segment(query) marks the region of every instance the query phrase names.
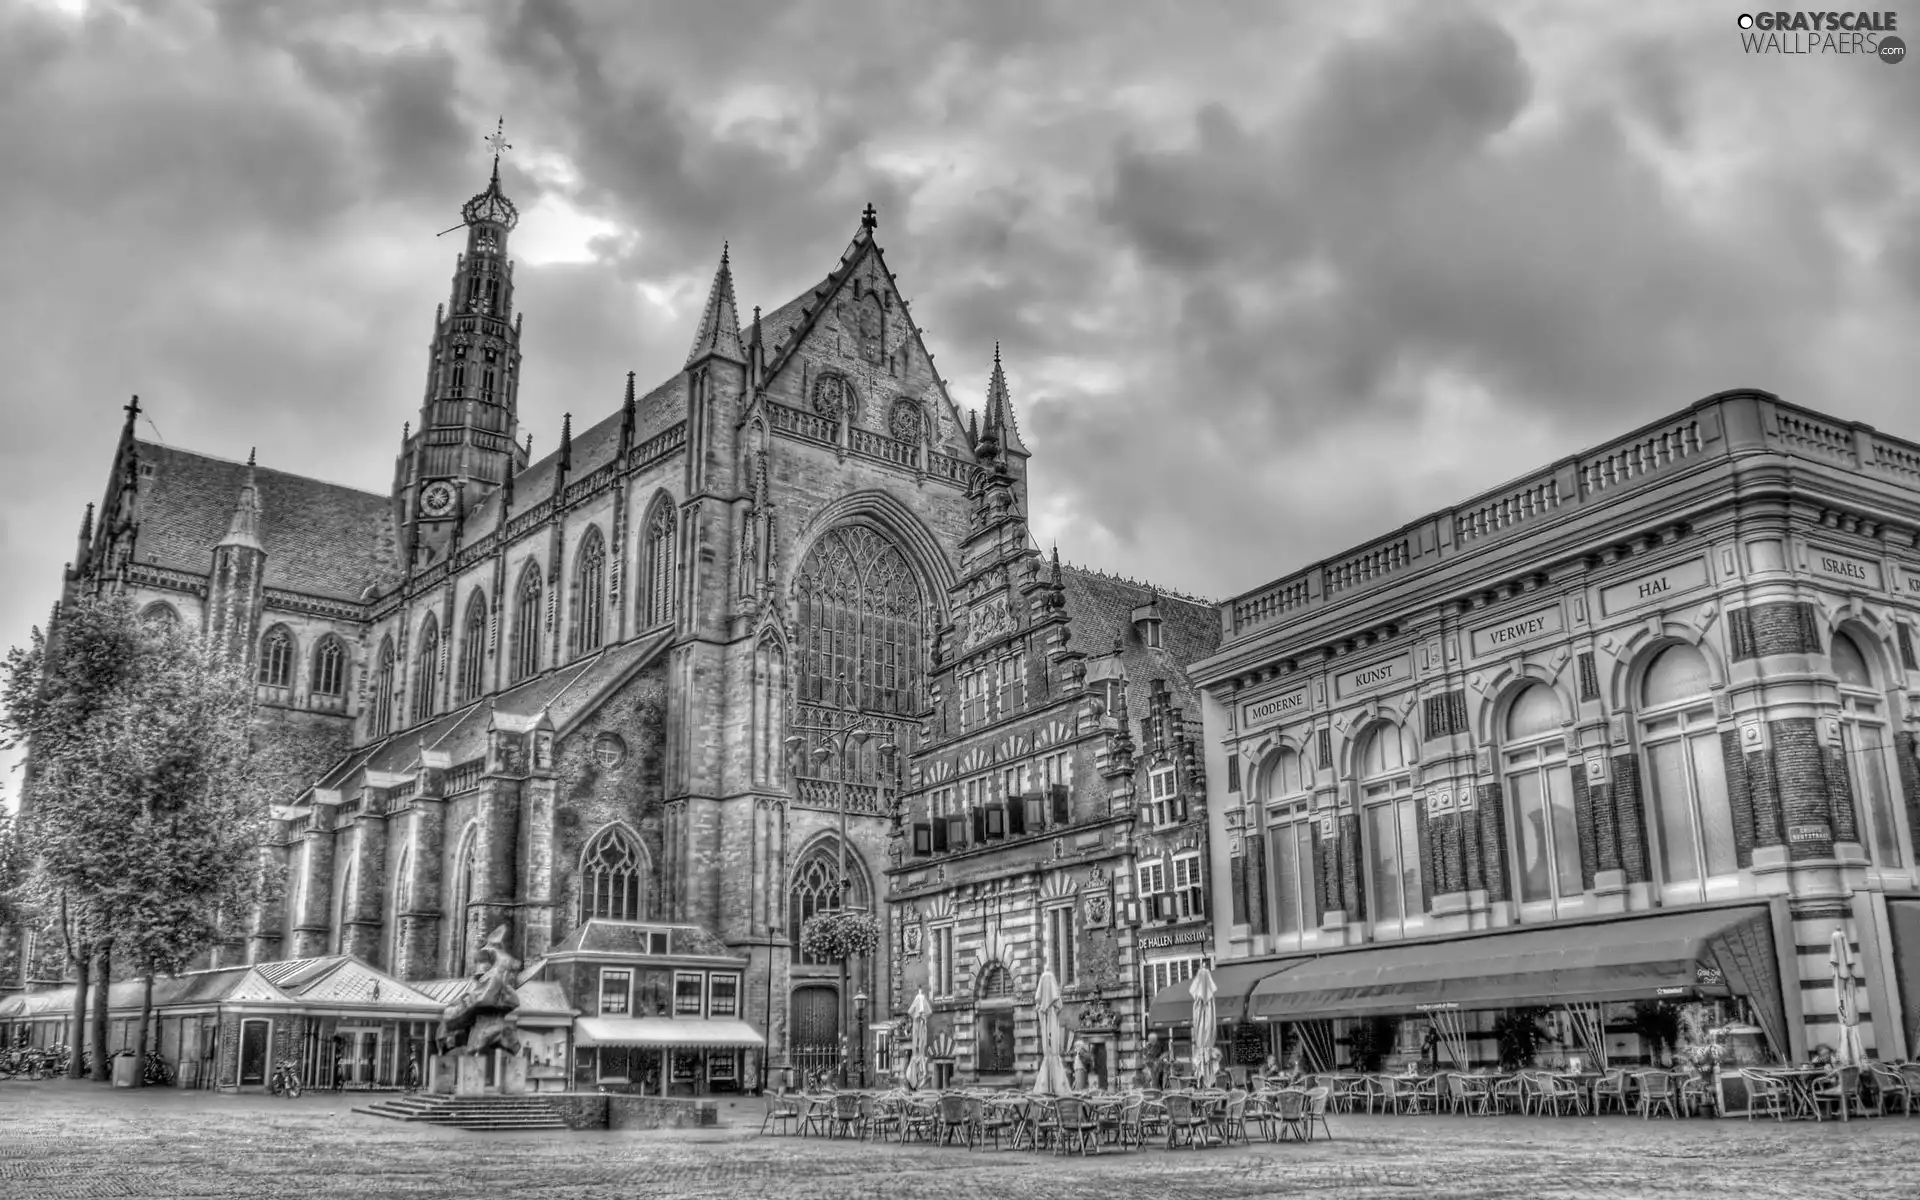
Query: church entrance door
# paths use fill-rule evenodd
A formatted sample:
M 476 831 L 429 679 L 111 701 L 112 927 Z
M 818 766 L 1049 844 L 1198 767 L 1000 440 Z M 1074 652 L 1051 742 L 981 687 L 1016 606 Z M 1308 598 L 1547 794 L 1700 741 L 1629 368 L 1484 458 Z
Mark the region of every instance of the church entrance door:
M 840 1060 L 839 1008 L 837 988 L 816 985 L 798 988 L 792 992 L 790 1006 L 791 1056 L 797 1083 L 804 1087 L 812 1084 L 816 1073 L 824 1072 L 830 1075 L 837 1070 Z

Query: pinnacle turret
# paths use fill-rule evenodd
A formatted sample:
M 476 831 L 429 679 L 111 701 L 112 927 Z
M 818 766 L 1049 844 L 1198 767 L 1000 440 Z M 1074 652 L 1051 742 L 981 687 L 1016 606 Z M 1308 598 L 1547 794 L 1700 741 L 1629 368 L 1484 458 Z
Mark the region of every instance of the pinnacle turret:
M 255 453 L 250 450 L 246 473 L 230 520 L 229 529 L 219 545 L 226 546 L 243 546 L 258 551 L 263 549 L 259 536 L 260 507 L 255 469 Z
M 737 311 L 729 259 L 730 246 L 723 244 L 723 252 L 702 313 L 701 321 L 685 364 L 690 367 L 705 357 L 714 356 L 745 364 L 746 355 L 741 343 Z

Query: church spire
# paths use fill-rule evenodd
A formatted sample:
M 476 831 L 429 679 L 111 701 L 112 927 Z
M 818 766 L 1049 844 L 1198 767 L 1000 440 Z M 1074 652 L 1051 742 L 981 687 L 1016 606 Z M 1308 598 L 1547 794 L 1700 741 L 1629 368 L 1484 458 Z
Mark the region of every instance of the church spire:
M 635 385 L 636 373 L 630 370 L 627 375 L 625 392 L 622 407 L 622 420 L 619 438 L 619 449 L 622 456 L 633 446 L 637 431 L 637 405 Z
M 701 321 L 685 364 L 688 368 L 708 356 L 717 356 L 745 365 L 746 357 L 740 338 L 738 317 L 729 259 L 730 246 L 723 243 L 723 251 L 702 314 Z
M 993 429 L 1004 452 L 1024 456 L 1031 456 L 1019 435 L 1001 359 L 1000 345 L 996 340 L 992 370 L 988 391 L 988 407 L 987 424 Z

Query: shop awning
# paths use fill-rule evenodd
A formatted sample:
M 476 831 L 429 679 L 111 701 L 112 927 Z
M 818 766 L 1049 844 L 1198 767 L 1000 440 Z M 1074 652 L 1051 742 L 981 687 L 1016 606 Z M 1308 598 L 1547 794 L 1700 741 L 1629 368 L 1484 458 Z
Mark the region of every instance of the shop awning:
M 737 1019 L 683 1020 L 659 1017 L 622 1018 L 621 1017 L 579 1018 L 574 1024 L 576 1045 L 583 1047 L 606 1046 L 679 1048 L 685 1049 L 758 1047 L 766 1044 L 762 1035 L 746 1022 Z
M 1225 1023 L 1238 1023 L 1246 1019 L 1246 1003 L 1255 986 L 1270 975 L 1309 960 L 1297 959 L 1291 961 L 1231 962 L 1214 967 L 1213 976 L 1218 991 L 1215 999 L 1218 1021 Z M 1184 980 L 1164 988 L 1151 999 L 1148 1015 L 1148 1025 L 1158 1027 L 1186 1025 L 1191 1023 L 1192 998 L 1189 991 L 1191 980 Z
M 1656 915 L 1603 923 L 1534 928 L 1439 942 L 1415 942 L 1323 956 L 1267 977 L 1256 986 L 1247 1006 L 1254 1020 L 1294 1020 L 1464 1009 L 1695 996 L 1749 995 L 1771 1036 L 1784 1031 L 1767 909 L 1752 907 Z

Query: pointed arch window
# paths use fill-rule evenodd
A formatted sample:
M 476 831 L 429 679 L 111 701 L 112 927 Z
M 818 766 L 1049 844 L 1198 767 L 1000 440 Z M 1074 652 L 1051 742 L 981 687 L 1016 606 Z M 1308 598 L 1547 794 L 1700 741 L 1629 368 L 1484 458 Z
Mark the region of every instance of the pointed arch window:
M 462 836 L 454 863 L 455 869 L 449 925 L 450 942 L 450 974 L 463 976 L 469 973 L 477 939 L 471 912 L 477 875 L 477 830 L 470 824 Z
M 1513 825 L 1512 842 L 1516 888 L 1521 903 L 1559 903 L 1578 899 L 1584 890 L 1578 826 L 1575 811 L 1572 774 L 1563 726 L 1564 712 L 1560 699 L 1549 685 L 1534 683 L 1513 697 L 1506 712 L 1502 750 L 1503 782 Z
M 412 847 L 408 845 L 402 847 L 390 890 L 386 920 L 387 948 L 384 965 L 391 974 L 402 975 L 410 964 L 404 962 L 405 941 L 401 919 L 410 910 L 413 878 L 413 862 Z
M 1382 722 L 1368 733 L 1357 758 L 1361 805 L 1368 911 L 1377 931 L 1403 933 L 1424 915 L 1423 883 L 1418 834 L 1418 817 L 1400 727 Z
M 673 598 L 675 523 L 673 506 L 664 495 L 657 498 L 650 507 L 643 531 L 642 559 L 643 585 L 639 599 L 641 629 L 649 629 L 668 622 L 673 618 Z
M 805 856 L 793 874 L 788 897 L 789 933 L 796 961 L 804 965 L 831 965 L 831 960 L 813 958 L 800 949 L 802 930 L 807 919 L 817 913 L 841 906 L 840 870 L 837 841 L 829 837 L 818 843 Z M 867 887 L 862 873 L 856 865 L 854 851 L 849 846 L 847 869 L 850 882 L 845 894 L 845 907 L 870 908 Z
M 1910 830 L 1905 830 L 1896 770 L 1891 770 L 1885 692 L 1867 652 L 1855 635 L 1844 630 L 1833 634 L 1828 653 L 1838 680 L 1841 706 L 1840 739 L 1857 811 L 1859 838 L 1875 867 L 1899 869 L 1909 861 Z
M 606 560 L 605 543 L 598 526 L 591 526 L 587 532 L 577 559 L 574 583 L 574 618 L 570 632 L 571 649 L 576 656 L 601 648 L 605 637 L 606 587 Z
M 918 577 L 900 550 L 886 538 L 866 526 L 842 526 L 828 531 L 809 551 L 795 584 L 802 653 L 798 696 L 803 701 L 836 705 L 843 703 L 836 680 L 844 674 L 851 692 L 846 701 L 863 710 L 907 715 L 921 710 L 922 658 L 928 632 L 928 609 Z
M 290 688 L 293 681 L 294 643 L 292 634 L 285 625 L 274 625 L 261 639 L 257 669 L 257 682 L 268 687 Z
M 482 693 L 487 640 L 488 614 L 485 592 L 476 590 L 468 601 L 462 634 L 461 653 L 457 683 L 459 703 L 466 703 L 476 698 Z
M 609 826 L 594 837 L 583 857 L 582 884 L 583 919 L 604 918 L 619 920 L 639 920 L 644 918 L 645 857 L 642 848 L 630 832 L 618 826 Z
M 311 690 L 315 695 L 338 696 L 345 692 L 347 655 L 343 644 L 335 635 L 325 635 L 315 648 Z
M 383 639 L 377 662 L 372 708 L 372 732 L 377 736 L 390 732 L 393 718 L 393 700 L 395 681 L 395 653 L 393 639 L 389 636 Z
M 411 698 L 412 720 L 416 722 L 424 720 L 432 715 L 435 709 L 434 697 L 439 677 L 440 640 L 437 618 L 430 612 L 421 626 L 414 678 L 414 690 Z
M 529 562 L 522 573 L 515 607 L 512 641 L 512 681 L 517 682 L 536 674 L 540 668 L 540 631 L 543 588 L 537 562 Z
M 1722 746 L 1714 710 L 1711 669 L 1701 650 L 1678 642 L 1658 651 L 1648 666 L 1640 685 L 1640 727 L 1660 886 L 1674 899 L 1702 899 L 1710 879 L 1736 874 L 1739 865 Z
M 330 953 L 343 953 L 352 943 L 348 933 L 348 926 L 357 916 L 355 893 L 357 886 L 356 864 L 349 861 L 343 877 L 330 937 Z

